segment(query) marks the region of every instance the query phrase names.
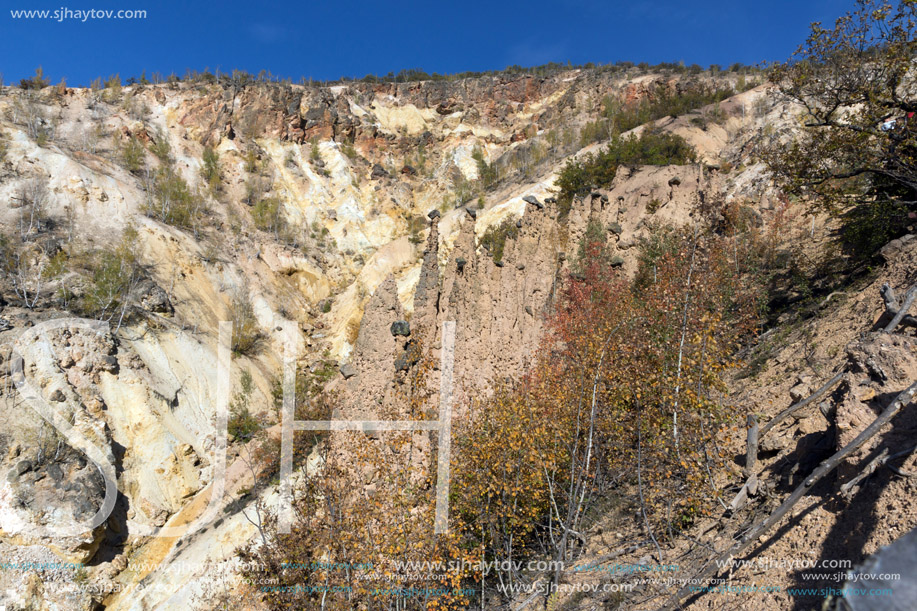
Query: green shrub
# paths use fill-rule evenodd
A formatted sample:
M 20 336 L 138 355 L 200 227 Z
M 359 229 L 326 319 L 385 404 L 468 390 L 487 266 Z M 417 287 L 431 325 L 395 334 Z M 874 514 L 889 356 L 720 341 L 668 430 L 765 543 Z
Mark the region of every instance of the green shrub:
M 561 215 L 567 214 L 573 197 L 583 195 L 592 189 L 610 186 L 620 165 L 681 165 L 695 161 L 696 154 L 693 148 L 680 136 L 653 130 L 645 129 L 638 138 L 632 135 L 627 137 L 615 136 L 605 149 L 595 154 L 587 155 L 580 160 L 570 160 L 561 171 L 555 183 L 560 190 L 558 200 L 561 206 Z
M 839 232 L 839 242 L 844 252 L 856 262 L 868 261 L 881 248 L 891 240 L 900 237 L 908 232 L 907 226 L 914 221 L 909 216 L 910 209 L 907 202 L 914 200 L 913 193 L 888 181 L 874 177 L 863 201 L 840 214 L 843 223 Z
M 249 370 L 243 370 L 240 379 L 241 390 L 234 395 L 230 402 L 230 413 L 226 431 L 236 440 L 245 440 L 249 439 L 262 428 L 257 418 L 251 414 L 249 407 L 250 400 L 253 389 L 253 380 Z
M 504 252 L 505 246 L 507 239 L 515 239 L 518 235 L 519 230 L 516 225 L 516 221 L 511 218 L 507 218 L 501 224 L 489 227 L 485 232 L 479 243 L 492 255 L 494 262 L 501 262 Z
M 202 162 L 201 175 L 207 184 L 211 192 L 215 193 L 219 191 L 221 183 L 221 172 L 219 164 L 219 155 L 217 151 L 210 146 L 205 146 L 202 156 Z
M 339 370 L 337 362 L 329 358 L 327 352 L 323 359 L 308 368 L 300 368 L 296 374 L 294 392 L 296 409 L 297 413 L 303 408 L 314 402 L 323 393 L 325 385 L 337 376 Z M 278 411 L 282 409 L 283 395 L 282 381 L 278 379 L 272 391 L 274 402 L 274 408 Z
M 472 157 L 476 163 L 478 174 L 478 179 L 485 190 L 496 183 L 498 177 L 496 168 L 493 164 L 489 164 L 485 159 L 483 149 L 479 146 L 475 146 L 472 152 Z
M 585 267 L 595 262 L 605 262 L 611 256 L 608 249 L 607 238 L 608 232 L 601 222 L 590 218 L 583 236 L 579 242 L 577 252 L 573 264 L 573 272 L 582 274 Z
M 593 122 L 589 122 L 584 125 L 580 133 L 581 146 L 585 146 L 592 143 L 607 139 L 611 134 L 612 125 L 607 119 L 601 118 Z
M 658 262 L 667 257 L 672 257 L 677 252 L 684 237 L 668 225 L 650 226 L 646 236 L 641 238 L 637 246 L 638 269 L 633 282 L 635 288 L 639 289 L 654 284 L 658 273 Z
M 456 207 L 463 205 L 472 198 L 475 190 L 472 182 L 468 180 L 462 175 L 453 180 L 453 188 L 454 202 Z
M 105 91 L 104 96 L 106 102 L 113 104 L 120 102 L 122 91 L 122 83 L 119 74 L 114 74 L 107 79 L 104 84 Z
M 113 319 L 116 313 L 126 311 L 131 289 L 141 277 L 142 271 L 135 251 L 138 238 L 137 230 L 129 225 L 123 232 L 121 240 L 114 248 L 97 250 L 74 257 L 72 262 L 56 256 L 50 273 L 67 268 L 83 268 L 84 285 L 81 297 L 73 305 L 74 309 L 87 317 Z M 70 296 L 67 288 L 63 286 L 61 297 L 65 302 L 69 302 Z
M 119 306 L 120 299 L 124 296 L 130 282 L 131 274 L 130 268 L 124 264 L 124 260 L 117 253 L 108 251 L 96 252 L 96 263 L 91 276 L 91 282 L 83 297 L 83 311 L 97 316 Z
M 423 241 L 423 232 L 427 225 L 426 219 L 422 216 L 418 215 L 412 215 L 408 221 L 408 228 L 410 233 L 409 240 L 412 244 L 421 244 Z
M 648 97 L 636 104 L 624 107 L 613 100 L 607 99 L 604 111 L 605 117 L 613 122 L 611 130 L 614 133 L 622 133 L 643 124 L 668 116 L 676 117 L 703 106 L 716 103 L 736 94 L 732 87 L 716 88 L 696 85 L 673 92 L 661 84 L 653 90 Z
M 206 208 L 200 197 L 192 193 L 188 185 L 181 175 L 172 168 L 167 166 L 157 171 L 151 186 L 147 201 L 143 207 L 143 211 L 146 215 L 168 224 L 182 228 L 196 228 L 206 212 Z
M 34 76 L 30 79 L 20 79 L 20 87 L 25 90 L 40 90 L 50 85 L 50 80 L 44 76 L 43 69 L 40 65 L 36 70 Z
M 172 162 L 170 145 L 166 136 L 163 132 L 158 131 L 153 139 L 153 141 L 150 146 L 150 152 L 158 158 L 163 164 L 170 165 Z
M 342 152 L 352 161 L 356 161 L 359 155 L 353 144 L 349 143 L 345 143 L 342 147 Z
M 244 167 L 246 172 L 250 174 L 254 174 L 260 172 L 260 166 L 257 154 L 254 150 L 250 150 L 245 153 L 244 160 L 245 164 Z
M 144 170 L 146 166 L 146 152 L 143 145 L 136 136 L 131 135 L 123 146 L 121 152 L 123 162 L 126 169 L 131 173 L 138 174 Z
M 254 312 L 254 308 L 248 296 L 247 290 L 236 291 L 230 303 L 230 314 L 233 324 L 231 343 L 232 351 L 237 354 L 248 355 L 254 354 L 260 346 L 262 335 Z
M 276 234 L 280 233 L 287 227 L 283 215 L 283 209 L 281 201 L 276 197 L 269 197 L 260 200 L 252 209 L 252 216 L 254 224 L 258 229 Z

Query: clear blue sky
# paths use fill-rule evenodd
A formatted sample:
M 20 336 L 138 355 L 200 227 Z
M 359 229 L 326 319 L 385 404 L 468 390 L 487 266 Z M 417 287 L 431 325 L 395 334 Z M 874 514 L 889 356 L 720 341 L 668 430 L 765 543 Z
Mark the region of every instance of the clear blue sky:
M 64 76 L 71 85 L 86 85 L 95 77 L 118 73 L 124 78 L 153 72 L 185 74 L 186 69 L 242 69 L 257 74 L 262 68 L 282 77 L 328 79 L 389 73 L 412 67 L 438 73 L 498 69 L 514 64 L 529 66 L 549 62 L 604 63 L 622 60 L 655 63 L 666 61 L 724 65 L 785 59 L 804 39 L 811 21 L 831 22 L 854 3 L 850 0 L 674 1 L 567 0 L 410 2 L 402 0 L 300 1 L 193 0 L 186 2 L 154 2 L 150 0 L 4 0 L 0 21 L 0 70 L 8 84 L 31 74 L 39 63 L 54 83 Z M 13 19 L 11 9 L 80 9 L 146 9 L 148 18 L 136 20 Z

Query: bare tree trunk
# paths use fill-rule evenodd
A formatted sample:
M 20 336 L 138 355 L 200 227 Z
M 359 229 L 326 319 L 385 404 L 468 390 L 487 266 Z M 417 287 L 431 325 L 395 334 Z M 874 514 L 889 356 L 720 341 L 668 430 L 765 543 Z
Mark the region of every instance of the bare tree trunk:
M 662 562 L 663 556 L 661 549 L 652 531 L 646 511 L 642 485 L 642 409 L 641 414 L 638 418 L 638 459 L 637 464 L 638 488 L 641 510 L 648 535 L 651 539 L 657 549 L 659 562 Z
M 685 291 L 685 299 L 682 320 L 682 330 L 677 360 L 676 384 L 674 392 L 673 419 L 673 432 L 676 454 L 680 455 L 678 428 L 678 412 L 679 398 L 681 386 L 681 376 L 684 348 L 687 332 L 687 324 L 690 301 L 691 282 L 694 268 L 697 245 L 697 234 L 695 228 L 695 239 L 692 249 L 691 260 L 687 277 Z
M 758 444 L 758 425 L 757 420 L 753 414 L 748 414 L 747 419 L 747 442 L 745 468 L 745 473 L 746 477 L 750 477 L 755 474 L 755 469 L 757 460 Z

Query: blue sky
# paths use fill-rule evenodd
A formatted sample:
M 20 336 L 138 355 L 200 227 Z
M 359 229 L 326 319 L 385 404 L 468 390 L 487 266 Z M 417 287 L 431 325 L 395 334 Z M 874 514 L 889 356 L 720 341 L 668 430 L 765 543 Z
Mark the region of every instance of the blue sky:
M 417 2 L 390 0 L 340 2 L 331 0 L 253 2 L 237 0 L 174 2 L 86 0 L 4 0 L 0 21 L 0 71 L 8 84 L 33 73 L 38 64 L 55 83 L 65 76 L 70 85 L 85 85 L 96 77 L 118 73 L 124 78 L 152 72 L 184 74 L 187 69 L 242 69 L 257 74 L 262 68 L 282 77 L 332 79 L 416 68 L 438 73 L 498 69 L 514 64 L 529 66 L 551 61 L 581 63 L 684 61 L 704 65 L 784 60 L 804 39 L 811 21 L 831 22 L 854 4 L 850 0 L 757 1 L 647 2 L 604 0 Z M 13 19 L 11 10 L 62 10 L 147 10 L 147 18 L 137 20 Z

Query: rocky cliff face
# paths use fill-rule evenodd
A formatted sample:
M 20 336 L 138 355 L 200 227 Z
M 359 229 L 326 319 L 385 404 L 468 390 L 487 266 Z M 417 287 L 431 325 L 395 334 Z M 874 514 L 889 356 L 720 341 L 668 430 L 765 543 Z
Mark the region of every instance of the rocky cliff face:
M 665 118 L 658 125 L 691 141 L 703 162 L 689 166 L 622 168 L 611 187 L 576 200 L 567 215 L 554 202 L 554 178 L 566 159 L 593 151 L 600 145 L 579 146 L 578 130 L 597 117 L 604 97 L 638 101 L 660 83 L 675 90 L 686 85 L 677 77 L 573 70 L 550 77 L 491 77 L 445 82 L 300 87 L 275 84 L 177 83 L 98 92 L 84 89 L 0 90 L 0 135 L 7 151 L 0 161 L 0 199 L 13 203 L 0 212 L 2 230 L 36 246 L 18 270 L 56 270 L 26 278 L 8 274 L 2 287 L 4 341 L 13 341 L 33 325 L 70 315 L 66 295 L 86 295 L 93 287 L 54 265 L 60 248 L 90 258 L 119 241 L 128 227 L 136 231 L 129 246 L 144 270 L 124 310 L 104 332 L 57 331 L 37 336 L 22 355 L 26 377 L 48 404 L 108 458 L 120 489 L 111 519 L 83 536 L 64 540 L 39 535 L 41 525 L 81 520 L 101 507 L 106 492 L 97 467 L 24 405 L 3 362 L 0 447 L 4 477 L 0 491 L 0 553 L 25 563 L 57 559 L 91 564 L 79 578 L 98 585 L 97 591 L 63 592 L 59 573 L 11 569 L 0 573 L 0 603 L 23 605 L 44 599 L 68 608 L 207 608 L 225 584 L 207 565 L 226 561 L 257 532 L 240 511 L 258 495 L 270 505 L 278 499 L 273 488 L 245 497 L 251 479 L 236 442 L 230 450 L 227 489 L 218 518 L 188 536 L 151 538 L 137 527 L 185 526 L 204 516 L 213 491 L 218 323 L 233 317 L 233 300 L 244 295 L 261 338 L 257 350 L 233 356 L 232 387 L 237 394 L 244 371 L 251 375 L 250 409 L 271 423 L 276 419 L 272 396 L 284 351 L 295 350 L 304 369 L 323 360 L 345 365 L 329 385 L 343 397 L 334 418 L 372 418 L 404 408 L 398 382 L 426 360 L 434 364 L 429 388 L 437 388 L 442 322 L 456 321 L 456 402 L 458 414 L 496 378 L 520 376 L 537 347 L 558 285 L 590 220 L 602 222 L 625 270 L 634 270 L 633 247 L 653 222 L 687 223 L 704 199 L 753 200 L 765 216 L 774 196 L 760 167 L 749 162 L 750 145 L 766 123 L 784 125 L 790 120 L 762 86 L 720 103 L 718 122 Z M 176 228 L 146 215 L 157 170 L 165 167 L 162 152 L 208 210 L 191 227 Z M 219 155 L 217 186 L 203 178 L 205 146 Z M 478 188 L 482 163 L 500 169 L 501 178 L 486 189 Z M 260 222 L 264 200 L 277 204 L 274 222 Z M 129 162 L 127 151 L 138 142 L 142 149 Z M 493 232 L 500 234 L 500 253 L 493 248 Z M 123 593 L 142 582 L 143 592 Z M 746 163 L 742 171 L 721 169 Z

